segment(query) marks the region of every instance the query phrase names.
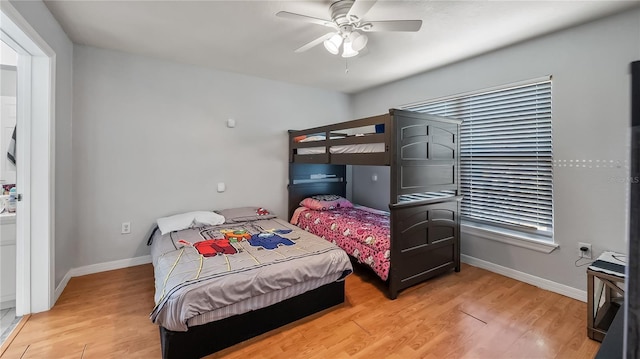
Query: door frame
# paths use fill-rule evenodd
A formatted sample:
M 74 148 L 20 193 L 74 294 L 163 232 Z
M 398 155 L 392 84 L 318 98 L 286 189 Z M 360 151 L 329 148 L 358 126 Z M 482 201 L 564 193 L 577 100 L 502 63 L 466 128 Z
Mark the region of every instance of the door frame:
M 18 165 L 17 170 L 17 189 L 24 199 L 17 204 L 16 229 L 16 257 L 17 261 L 16 296 L 16 314 L 21 315 L 49 310 L 54 305 L 55 273 L 55 132 L 55 52 L 8 1 L 0 1 L 1 24 L 3 40 L 7 38 L 20 48 L 18 59 L 17 94 L 18 98 L 17 119 L 20 128 L 17 132 L 16 147 Z

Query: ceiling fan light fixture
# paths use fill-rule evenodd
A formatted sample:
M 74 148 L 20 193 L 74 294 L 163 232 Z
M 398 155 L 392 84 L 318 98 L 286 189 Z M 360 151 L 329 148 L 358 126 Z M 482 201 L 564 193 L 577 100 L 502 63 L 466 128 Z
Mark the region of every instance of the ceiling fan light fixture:
M 328 39 L 324 41 L 324 45 L 327 50 L 331 53 L 335 55 L 339 53 L 340 47 L 342 44 L 343 38 L 337 33 L 336 33 Z
M 344 58 L 348 58 L 356 56 L 360 53 L 354 49 L 353 49 L 351 41 L 348 40 L 344 42 L 343 49 L 342 57 Z
M 306 22 L 331 28 L 330 32 L 311 41 L 295 50 L 296 53 L 304 52 L 322 43 L 328 52 L 335 55 L 340 54 L 343 58 L 356 56 L 365 49 L 368 43 L 367 32 L 416 32 L 420 30 L 423 20 L 384 20 L 367 22 L 364 18 L 373 5 L 380 0 L 331 0 L 329 9 L 331 16 L 329 20 L 285 11 L 280 11 L 275 15 L 282 18 Z
M 348 39 L 350 40 L 352 49 L 359 52 L 360 51 L 365 48 L 366 45 L 368 41 L 368 37 L 365 35 L 355 31 L 349 35 Z

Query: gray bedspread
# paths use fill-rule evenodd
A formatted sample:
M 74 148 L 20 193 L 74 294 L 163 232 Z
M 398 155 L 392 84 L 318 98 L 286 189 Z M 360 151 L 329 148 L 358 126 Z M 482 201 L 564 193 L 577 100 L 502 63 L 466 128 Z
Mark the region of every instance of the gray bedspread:
M 299 283 L 338 274 L 341 279 L 353 271 L 350 260 L 343 250 L 329 242 L 302 230 L 280 219 L 270 219 L 208 227 L 196 228 L 170 233 L 163 236 L 157 231 L 150 240 L 156 287 L 155 301 L 156 305 L 150 316 L 153 322 L 173 331 L 186 331 L 189 319 L 263 294 L 284 289 Z M 205 258 L 194 246 L 179 241 L 183 240 L 192 244 L 212 239 L 223 238 L 226 230 L 243 230 L 254 237 L 230 244 L 233 248 L 218 248 L 220 253 Z

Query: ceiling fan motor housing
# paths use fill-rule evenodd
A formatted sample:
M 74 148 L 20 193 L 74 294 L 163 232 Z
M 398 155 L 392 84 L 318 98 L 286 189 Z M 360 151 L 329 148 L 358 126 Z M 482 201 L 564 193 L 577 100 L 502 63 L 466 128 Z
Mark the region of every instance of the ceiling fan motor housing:
M 354 3 L 354 0 L 341 0 L 331 4 L 330 7 L 332 21 L 334 21 L 340 28 L 351 23 L 350 19 L 347 18 L 347 15 Z

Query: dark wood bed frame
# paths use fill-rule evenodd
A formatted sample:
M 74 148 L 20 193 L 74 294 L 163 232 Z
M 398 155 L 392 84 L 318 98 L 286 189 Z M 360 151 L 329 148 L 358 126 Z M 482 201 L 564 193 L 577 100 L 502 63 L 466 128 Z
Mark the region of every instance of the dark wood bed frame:
M 187 332 L 175 332 L 160 326 L 161 351 L 163 359 L 196 359 L 216 352 L 313 314 L 340 304 L 344 302 L 344 289 L 345 281 L 333 282 L 267 307 L 202 325 L 190 327 Z
M 289 131 L 289 219 L 304 197 L 319 194 L 329 194 L 346 195 L 346 165 L 369 165 L 390 166 L 390 217 L 391 229 L 390 272 L 387 282 L 390 299 L 395 299 L 400 291 L 434 276 L 453 270 L 460 271 L 459 205 L 461 200 L 459 181 L 459 135 L 461 121 L 437 116 L 401 110 L 391 109 L 388 114 L 298 131 Z M 377 153 L 331 154 L 329 150 L 331 146 L 362 144 L 364 143 L 384 143 L 385 151 Z M 347 136 L 343 138 L 331 139 L 332 134 L 355 128 L 376 125 L 384 125 L 384 132 L 362 136 Z M 295 142 L 294 137 L 324 133 L 326 140 L 310 142 Z M 325 147 L 325 154 L 298 154 L 298 148 Z M 448 193 L 447 197 L 434 198 L 424 194 L 433 192 Z

